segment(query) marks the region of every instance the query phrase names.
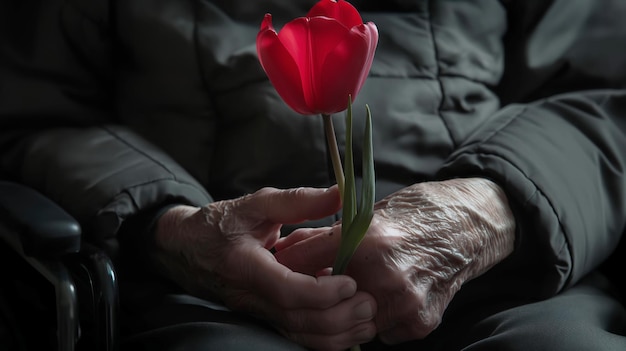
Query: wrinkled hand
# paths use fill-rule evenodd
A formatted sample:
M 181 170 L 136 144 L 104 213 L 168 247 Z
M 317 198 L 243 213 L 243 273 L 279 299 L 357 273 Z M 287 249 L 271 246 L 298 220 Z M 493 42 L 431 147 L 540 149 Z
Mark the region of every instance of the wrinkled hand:
M 339 191 L 334 187 L 329 189 L 304 188 L 285 190 L 267 188 L 241 198 L 213 203 L 201 208 L 178 206 L 171 209 L 159 219 L 155 234 L 157 250 L 153 256 L 158 268 L 188 291 L 199 296 L 220 299 L 230 308 L 251 313 L 269 320 L 286 336 L 299 343 L 311 348 L 329 350 L 340 350 L 372 339 L 376 333 L 373 319 L 376 309 L 375 301 L 371 295 L 356 291 L 356 281 L 346 276 L 328 276 L 316 277 L 294 272 L 278 262 L 269 250 L 279 239 L 281 225 L 319 218 L 335 213 L 340 207 Z
M 515 223 L 503 191 L 496 185 L 488 180 L 477 178 L 470 178 L 417 184 L 394 193 L 376 204 L 373 220 L 369 230 L 349 265 L 346 273 L 357 281 L 359 289 L 370 293 L 375 297 L 378 307 L 375 323 L 382 341 L 391 344 L 425 337 L 440 324 L 443 313 L 455 294 L 465 282 L 483 273 L 512 252 L 515 234 Z M 327 274 L 338 248 L 341 230 L 338 224 L 331 228 L 299 229 L 277 243 L 276 259 L 295 271 L 313 275 Z

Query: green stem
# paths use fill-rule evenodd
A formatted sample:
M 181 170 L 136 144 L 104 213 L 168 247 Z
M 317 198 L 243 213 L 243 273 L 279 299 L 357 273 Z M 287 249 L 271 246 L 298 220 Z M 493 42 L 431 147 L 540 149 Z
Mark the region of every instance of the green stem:
M 331 116 L 327 114 L 322 114 L 327 142 L 335 176 L 336 181 L 339 188 L 340 195 L 343 202 L 345 180 L 340 156 L 335 133 Z
M 352 346 L 350 349 L 350 351 L 361 351 L 360 345 L 354 345 L 356 346 Z

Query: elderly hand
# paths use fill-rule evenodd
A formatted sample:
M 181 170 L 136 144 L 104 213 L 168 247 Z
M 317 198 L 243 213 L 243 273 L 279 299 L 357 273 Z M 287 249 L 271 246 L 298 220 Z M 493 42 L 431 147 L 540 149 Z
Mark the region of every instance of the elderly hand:
M 515 234 L 515 223 L 505 195 L 499 187 L 487 179 L 469 178 L 417 184 L 393 194 L 376 204 L 374 217 L 369 230 L 349 265 L 346 273 L 357 281 L 359 290 L 366 291 L 375 297 L 378 307 L 375 323 L 382 341 L 391 344 L 425 337 L 439 325 L 445 309 L 463 283 L 480 275 L 510 254 L 513 249 Z M 277 243 L 275 257 L 281 262 L 295 271 L 318 276 L 327 274 L 339 246 L 341 228 L 338 224 L 331 228 L 299 229 Z
M 213 203 L 200 209 L 186 206 L 174 207 L 160 218 L 155 231 L 157 250 L 154 256 L 157 266 L 186 290 L 196 295 L 211 298 L 219 297 L 229 308 L 254 314 L 271 321 L 284 335 L 305 346 L 316 349 L 339 350 L 371 340 L 376 334 L 373 318 L 376 310 L 375 300 L 367 293 L 357 292 L 355 280 L 347 276 L 330 276 L 316 277 L 294 272 L 278 262 L 269 250 L 278 240 L 281 225 L 319 218 L 336 213 L 341 206 L 337 187 L 327 189 L 304 188 L 285 190 L 267 188 L 241 198 Z

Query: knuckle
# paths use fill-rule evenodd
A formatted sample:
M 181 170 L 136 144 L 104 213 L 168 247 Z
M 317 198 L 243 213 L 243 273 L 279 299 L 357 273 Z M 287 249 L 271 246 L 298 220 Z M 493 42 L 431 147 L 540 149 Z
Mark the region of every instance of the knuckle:
M 303 193 L 304 192 L 306 192 L 306 188 L 304 187 L 296 187 L 288 190 L 288 193 L 291 195 L 299 195 Z
M 272 187 L 263 187 L 256 192 L 258 194 L 269 194 L 274 193 L 280 190 L 276 189 L 278 188 Z
M 250 197 L 261 198 L 269 197 L 279 192 L 279 190 L 273 187 L 263 187 L 252 194 Z
M 260 189 L 253 194 L 255 201 L 260 201 L 262 206 L 270 207 L 278 204 L 295 200 L 301 198 L 306 195 L 306 188 L 302 187 L 286 189 L 280 189 L 272 187 L 265 187 Z
M 295 187 L 297 188 L 292 188 L 285 191 L 284 193 L 285 197 L 287 197 L 291 199 L 298 199 L 306 197 L 307 193 L 307 188 L 303 187 Z

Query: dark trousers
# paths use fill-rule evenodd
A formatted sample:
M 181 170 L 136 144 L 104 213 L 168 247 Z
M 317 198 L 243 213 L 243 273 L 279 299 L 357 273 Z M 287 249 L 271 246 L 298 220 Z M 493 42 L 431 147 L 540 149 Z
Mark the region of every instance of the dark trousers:
M 540 302 L 524 303 L 503 300 L 486 303 L 455 306 L 438 329 L 425 339 L 394 346 L 387 346 L 375 341 L 360 347 L 364 350 L 461 350 L 526 351 L 533 350 L 567 351 L 578 350 L 625 351 L 626 345 L 626 311 L 603 275 L 594 273 L 575 286 L 555 297 Z M 146 289 L 146 285 L 134 291 L 129 285 L 126 293 L 122 290 L 124 337 L 123 350 L 189 350 L 304 350 L 285 339 L 261 321 L 225 309 L 219 305 L 160 287 Z

